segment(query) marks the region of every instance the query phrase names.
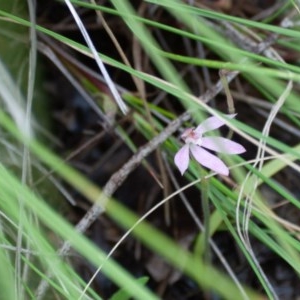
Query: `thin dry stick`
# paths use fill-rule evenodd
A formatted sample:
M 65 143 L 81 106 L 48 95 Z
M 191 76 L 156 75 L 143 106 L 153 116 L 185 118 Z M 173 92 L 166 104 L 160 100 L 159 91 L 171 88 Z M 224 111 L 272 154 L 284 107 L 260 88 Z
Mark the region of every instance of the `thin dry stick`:
M 128 111 L 128 107 L 127 106 L 121 97 L 118 91 L 110 77 L 109 73 L 107 72 L 106 68 L 97 51 L 86 29 L 76 11 L 73 5 L 70 0 L 65 0 L 65 2 L 69 9 L 79 29 L 89 48 L 92 53 L 95 60 L 103 76 L 104 77 L 111 92 L 122 113 L 126 115 Z
M 131 64 L 118 41 L 113 32 L 110 28 L 102 14 L 100 10 L 96 10 L 96 13 L 99 20 L 102 24 L 103 27 L 109 36 L 112 41 L 123 61 L 125 65 L 131 68 L 132 68 Z M 131 77 L 136 86 L 137 89 L 141 95 L 143 95 L 142 91 L 144 90 L 143 83 L 144 82 L 140 79 L 132 75 Z M 91 3 L 95 5 L 97 5 L 96 4 L 95 0 L 90 0 Z
M 152 152 L 171 135 L 179 129 L 183 122 L 187 121 L 190 117 L 190 112 L 187 111 L 169 124 L 163 131 L 144 146 L 140 148 L 138 152 L 132 156 L 132 158 L 119 170 L 113 174 L 105 186 L 101 195 L 96 202 L 74 228 L 79 233 L 84 233 L 91 225 L 104 211 L 104 207 L 99 205 L 98 203 L 105 203 L 109 198 L 125 180 L 132 171 L 140 164 L 142 160 Z M 205 103 L 209 102 L 213 98 L 222 91 L 223 87 L 221 80 L 219 80 L 216 84 L 199 98 Z M 49 286 L 49 282 L 42 280 L 39 285 L 36 292 L 36 299 L 39 300 L 43 298 Z M 274 35 L 271 35 L 267 40 L 258 44 L 255 50 L 256 53 L 262 52 L 266 49 L 273 43 L 275 39 Z M 57 251 L 59 256 L 63 256 L 67 254 L 71 247 L 70 241 L 65 241 L 61 248 Z M 240 73 L 236 71 L 237 72 L 231 72 L 225 75 L 228 83 L 229 83 Z M 53 275 L 48 271 L 45 277 L 48 278 Z
M 135 224 L 130 227 L 118 241 L 113 247 L 107 255 L 105 259 L 101 264 L 93 275 L 89 282 L 86 286 L 79 299 L 78 300 L 82 299 L 86 292 L 89 286 L 97 275 L 102 269 L 107 260 L 108 260 L 121 244 L 131 233 L 134 229 L 151 215 L 155 211 L 163 205 L 164 205 L 172 199 L 177 195 L 178 195 L 185 200 L 184 203 L 199 229 L 203 230 L 204 227 L 184 196 L 183 192 L 189 188 L 201 182 L 202 178 L 196 180 L 180 188 L 177 183 L 175 184 L 173 179 L 175 178 L 171 172 L 170 174 L 170 168 L 168 163 L 166 162 L 167 169 L 168 173 L 171 177 L 171 179 L 177 189 L 176 191 L 169 195 L 158 203 L 153 207 L 151 208 L 135 222 Z M 215 252 L 216 247 L 216 253 L 220 259 L 228 273 L 234 278 L 234 274 L 230 271 L 230 267 L 221 253 L 215 245 L 212 239 L 209 239 Z M 215 173 L 212 173 L 208 175 L 205 178 L 209 178 L 215 175 Z

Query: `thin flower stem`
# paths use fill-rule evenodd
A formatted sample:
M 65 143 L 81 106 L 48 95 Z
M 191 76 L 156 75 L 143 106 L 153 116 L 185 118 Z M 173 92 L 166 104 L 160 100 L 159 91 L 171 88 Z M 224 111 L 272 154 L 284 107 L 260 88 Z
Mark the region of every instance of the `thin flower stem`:
M 209 199 L 208 194 L 209 184 L 208 180 L 205 175 L 205 171 L 204 169 L 200 167 L 201 171 L 201 177 L 202 179 L 200 185 L 201 183 L 201 199 L 203 218 L 204 230 L 203 235 L 204 233 L 203 246 L 203 258 L 205 263 L 209 264 L 211 256 L 210 253 L 209 239 L 210 237 L 210 225 L 209 227 L 210 219 Z

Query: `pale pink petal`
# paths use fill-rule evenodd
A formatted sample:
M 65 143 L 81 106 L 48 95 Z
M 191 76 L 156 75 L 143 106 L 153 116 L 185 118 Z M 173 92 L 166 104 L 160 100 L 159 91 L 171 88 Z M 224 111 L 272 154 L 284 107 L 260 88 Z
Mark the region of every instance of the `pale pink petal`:
M 214 116 L 209 118 L 204 121 L 194 130 L 197 134 L 201 135 L 206 132 L 209 131 L 216 129 L 224 125 L 225 123 L 218 117 Z M 233 118 L 237 115 L 236 114 L 232 114 L 230 115 L 226 115 L 227 118 Z
M 238 154 L 242 153 L 246 151 L 244 147 L 241 145 L 228 139 L 221 137 L 203 137 L 201 140 L 201 146 L 211 150 L 223 153 L 230 154 Z
M 174 158 L 174 162 L 176 166 L 177 166 L 181 173 L 183 175 L 186 170 L 187 170 L 189 162 L 189 146 L 190 145 L 186 144 L 177 152 Z
M 219 174 L 225 175 L 228 176 L 229 172 L 229 170 L 227 166 L 216 156 L 210 153 L 204 149 L 198 146 L 194 145 L 190 145 L 190 149 L 193 156 L 200 164 L 209 169 Z

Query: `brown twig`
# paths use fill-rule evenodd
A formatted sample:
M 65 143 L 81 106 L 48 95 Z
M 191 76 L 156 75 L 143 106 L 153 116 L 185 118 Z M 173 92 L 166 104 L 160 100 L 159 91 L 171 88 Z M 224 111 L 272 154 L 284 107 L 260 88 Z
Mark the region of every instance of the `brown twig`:
M 105 203 L 122 184 L 128 176 L 142 161 L 146 157 L 158 147 L 162 143 L 166 140 L 181 127 L 182 123 L 186 121 L 191 117 L 189 111 L 187 111 L 169 124 L 163 131 L 142 147 L 132 156 L 130 160 L 126 163 L 116 172 L 112 175 L 104 187 L 102 194 L 75 227 L 75 230 L 79 233 L 84 233 L 104 211 L 104 207 L 99 205 L 99 203 Z M 201 96 L 198 98 L 207 103 L 219 93 L 223 90 L 223 85 L 220 79 L 214 86 Z M 258 53 L 262 52 L 269 47 L 271 43 L 275 40 L 274 35 L 271 35 L 266 42 L 262 42 L 256 45 L 254 52 Z M 47 281 L 42 280 L 39 285 L 36 292 L 36 299 L 42 299 L 46 292 L 49 285 Z M 70 251 L 71 245 L 68 241 L 65 241 L 61 248 L 59 249 L 58 254 L 60 256 L 65 256 Z M 240 72 L 230 72 L 225 75 L 228 83 L 230 83 Z M 53 275 L 49 272 L 44 276 L 48 278 Z

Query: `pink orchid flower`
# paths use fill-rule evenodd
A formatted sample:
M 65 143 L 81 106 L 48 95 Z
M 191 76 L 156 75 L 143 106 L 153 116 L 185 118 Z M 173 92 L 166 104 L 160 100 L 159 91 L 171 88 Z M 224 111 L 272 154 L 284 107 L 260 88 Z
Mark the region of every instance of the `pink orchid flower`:
M 176 154 L 174 158 L 175 164 L 183 175 L 188 168 L 190 157 L 190 153 L 199 164 L 219 174 L 229 176 L 229 170 L 222 160 L 217 157 L 206 150 L 207 149 L 221 153 L 230 154 L 239 154 L 245 152 L 245 148 L 241 145 L 228 139 L 221 137 L 203 137 L 203 134 L 210 131 L 218 128 L 226 124 L 222 120 L 214 116 L 207 119 L 199 125 L 196 129 L 192 128 L 186 129 L 181 136 L 185 143 L 185 144 Z M 235 115 L 227 115 L 227 117 L 234 119 Z

